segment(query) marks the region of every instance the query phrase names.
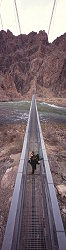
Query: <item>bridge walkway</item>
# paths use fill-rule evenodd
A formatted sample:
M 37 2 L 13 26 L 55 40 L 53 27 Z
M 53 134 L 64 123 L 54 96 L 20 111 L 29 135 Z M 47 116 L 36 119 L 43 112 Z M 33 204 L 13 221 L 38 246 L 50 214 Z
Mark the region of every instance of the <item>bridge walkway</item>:
M 22 225 L 20 238 L 20 250 L 26 250 L 24 249 L 31 250 L 42 250 L 46 249 L 45 245 L 44 236 L 44 227 L 43 222 L 44 222 L 43 218 L 42 201 L 41 180 L 40 182 L 40 170 L 38 165 L 37 164 L 37 168 L 34 175 L 31 174 L 31 168 L 29 172 L 29 169 L 27 175 L 26 187 L 25 194 L 24 211 Z
M 44 234 L 44 222 L 43 218 L 42 199 L 42 193 L 41 180 L 40 169 L 40 165 L 37 164 L 36 167 L 34 174 L 32 174 L 32 168 L 30 164 L 28 162 L 27 175 L 26 181 L 25 196 L 24 206 L 23 215 L 23 219 L 21 228 L 20 241 L 20 250 L 41 250 L 46 250 Z M 36 129 L 34 117 L 34 113 L 33 115 L 33 119 L 31 129 L 31 133 L 29 147 L 29 152 L 31 151 L 38 152 L 38 146 Z

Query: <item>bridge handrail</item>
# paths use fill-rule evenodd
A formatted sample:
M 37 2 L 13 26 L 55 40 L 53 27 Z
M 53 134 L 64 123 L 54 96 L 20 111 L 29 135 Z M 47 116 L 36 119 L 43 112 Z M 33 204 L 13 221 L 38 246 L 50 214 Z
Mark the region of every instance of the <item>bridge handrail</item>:
M 19 244 L 18 239 L 18 226 L 20 218 L 20 207 L 21 209 L 21 214 L 22 212 L 24 200 L 24 194 L 26 178 L 27 166 L 28 157 L 29 147 L 29 142 L 30 126 L 31 115 L 32 107 L 32 101 L 31 103 L 29 115 L 28 121 L 26 129 L 26 133 L 25 134 L 23 146 L 20 161 L 18 171 L 15 184 L 13 195 L 11 204 L 8 217 L 6 228 L 3 242 L 2 246 L 2 250 L 14 250 L 16 249 L 16 245 Z M 20 205 L 21 203 L 21 207 Z
M 42 168 L 42 173 L 41 171 L 42 179 L 42 184 L 45 192 L 47 205 L 49 221 L 50 232 L 51 238 L 52 249 L 64 250 L 66 249 L 66 239 L 63 225 L 61 217 L 60 210 L 59 208 L 57 199 L 55 190 L 51 173 L 49 164 L 47 155 L 44 141 L 40 124 L 39 117 L 37 109 L 36 101 L 34 98 L 35 106 L 35 110 L 37 118 L 37 126 L 38 142 L 38 147 L 40 147 L 42 152 L 43 160 L 44 164 L 42 163 L 41 162 Z M 54 230 L 54 234 L 53 236 L 53 232 Z M 56 247 L 55 249 L 55 245 L 56 243 Z

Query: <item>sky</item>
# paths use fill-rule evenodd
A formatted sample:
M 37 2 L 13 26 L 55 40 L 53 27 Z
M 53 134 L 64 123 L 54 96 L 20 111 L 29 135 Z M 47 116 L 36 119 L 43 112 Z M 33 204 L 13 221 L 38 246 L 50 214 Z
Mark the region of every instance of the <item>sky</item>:
M 21 33 L 23 34 L 27 34 L 31 32 L 32 31 L 38 32 L 41 30 L 45 30 L 47 34 L 48 32 L 49 24 L 53 6 L 54 0 L 16 0 L 19 16 L 20 23 L 21 29 Z M 59 36 L 65 33 L 66 31 L 66 0 L 56 0 L 56 2 L 53 17 L 51 26 L 48 39 L 49 41 L 50 42 L 51 42 L 57 38 Z M 0 13 L 2 18 L 3 28 L 6 32 L 8 28 L 14 35 L 19 35 L 19 28 L 16 13 L 15 7 L 14 0 L 0 0 Z M 2 30 L 1 19 L 0 20 L 0 30 Z

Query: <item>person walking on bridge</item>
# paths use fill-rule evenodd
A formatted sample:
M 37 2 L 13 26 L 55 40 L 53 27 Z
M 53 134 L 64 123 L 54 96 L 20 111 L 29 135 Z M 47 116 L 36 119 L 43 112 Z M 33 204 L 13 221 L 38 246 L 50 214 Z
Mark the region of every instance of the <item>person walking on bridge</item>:
M 36 169 L 36 164 L 40 164 L 39 157 L 39 155 L 34 153 L 34 151 L 32 151 L 28 162 L 31 164 L 32 168 L 32 174 L 34 174 L 34 172 Z

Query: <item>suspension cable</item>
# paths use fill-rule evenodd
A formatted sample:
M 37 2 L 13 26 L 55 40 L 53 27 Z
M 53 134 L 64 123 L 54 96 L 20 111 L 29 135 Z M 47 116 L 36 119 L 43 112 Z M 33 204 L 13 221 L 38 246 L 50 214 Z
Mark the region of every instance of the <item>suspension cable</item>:
M 18 11 L 17 7 L 16 0 L 14 0 L 14 1 L 16 12 L 18 23 L 20 33 L 21 35 L 21 29 L 19 17 Z
M 0 18 L 2 29 L 3 31 L 3 26 L 1 14 L 0 12 Z
M 0 18 L 2 29 L 3 31 L 3 25 L 1 13 L 0 14 Z M 2 0 L 0 2 L 0 6 L 1 8 Z
M 48 31 L 48 36 L 49 34 L 51 25 L 53 16 L 55 6 L 56 0 L 54 0 L 53 8 L 52 11 L 50 21 Z

